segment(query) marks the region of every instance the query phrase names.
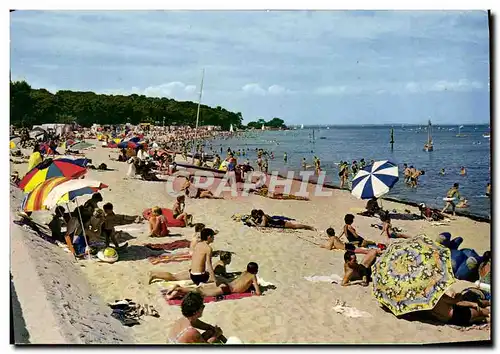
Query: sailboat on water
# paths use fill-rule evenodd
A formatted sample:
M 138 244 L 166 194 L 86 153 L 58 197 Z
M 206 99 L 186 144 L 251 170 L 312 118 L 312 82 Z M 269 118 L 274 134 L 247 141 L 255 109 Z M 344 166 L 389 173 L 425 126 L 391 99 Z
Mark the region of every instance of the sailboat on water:
M 465 127 L 462 125 L 460 126 L 459 127 L 458 134 L 456 134 L 456 137 L 464 137 L 468 136 L 466 134 L 462 134 L 461 131 L 462 127 L 463 128 Z
M 432 131 L 432 125 L 430 120 L 429 119 L 427 128 L 428 136 L 427 142 L 424 146 L 424 151 L 428 152 L 433 151 L 433 147 L 432 134 L 431 129 Z
M 265 127 L 263 123 L 261 129 L 263 132 L 265 129 Z
M 304 129 L 304 125 L 302 123 L 300 129 Z
M 230 130 L 229 130 L 232 134 L 234 131 L 234 129 L 232 123 L 230 126 Z

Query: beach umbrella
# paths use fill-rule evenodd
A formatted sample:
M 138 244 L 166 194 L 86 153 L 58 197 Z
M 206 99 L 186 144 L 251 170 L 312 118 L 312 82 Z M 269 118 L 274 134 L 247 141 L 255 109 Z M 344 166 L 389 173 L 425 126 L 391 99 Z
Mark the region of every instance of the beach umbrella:
M 387 160 L 373 162 L 373 164 L 365 167 L 358 172 L 352 182 L 352 189 L 351 194 L 360 199 L 370 199 L 374 197 L 377 198 L 387 193 L 399 179 L 398 174 L 398 166 L 395 164 Z
M 398 316 L 415 311 L 430 310 L 434 307 L 444 293 L 455 281 L 453 274 L 450 250 L 442 246 L 422 234 L 421 236 L 392 243 L 378 259 L 372 268 L 373 294 L 377 300 L 391 311 L 394 315 Z
M 17 146 L 15 142 L 11 140 L 10 143 L 10 149 L 15 149 Z
M 46 198 L 43 204 L 45 208 L 51 209 L 57 205 L 67 203 L 72 200 L 76 202 L 84 239 L 87 248 L 88 246 L 88 242 L 83 225 L 82 217 L 78 205 L 77 198 L 84 195 L 90 195 L 108 186 L 99 181 L 82 179 L 71 179 L 53 188 Z
M 86 168 L 79 165 L 68 159 L 56 159 L 54 160 L 49 158 L 42 162 L 27 173 L 19 183 L 19 188 L 28 193 L 32 191 L 37 185 L 53 177 L 64 177 L 77 178 L 85 174 L 87 170 Z
M 47 208 L 51 209 L 57 205 L 66 203 L 72 201 L 81 196 L 86 195 L 92 194 L 104 188 L 109 187 L 99 181 L 84 179 L 71 179 L 52 189 L 45 199 L 44 204 Z
M 60 160 L 73 163 L 83 167 L 86 167 L 89 162 L 90 162 L 89 159 L 85 158 L 78 157 L 70 155 L 60 155 L 56 157 L 55 156 L 54 160 Z
M 68 149 L 71 150 L 75 151 L 87 149 L 93 146 L 93 144 L 87 142 L 81 141 L 79 141 L 69 146 Z
M 48 210 L 43 204 L 47 196 L 52 190 L 52 189 L 65 182 L 71 180 L 71 178 L 63 177 L 54 177 L 50 178 L 36 186 L 30 193 L 26 194 L 21 205 L 21 209 L 26 212 L 29 212 L 43 210 Z

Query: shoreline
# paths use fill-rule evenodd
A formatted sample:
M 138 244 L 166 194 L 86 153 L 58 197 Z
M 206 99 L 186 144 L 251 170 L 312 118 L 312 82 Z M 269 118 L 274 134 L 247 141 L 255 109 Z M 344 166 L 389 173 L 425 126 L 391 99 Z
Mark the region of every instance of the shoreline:
M 222 171 L 210 169 L 211 168 L 199 167 L 191 164 L 186 160 L 182 159 L 182 156 L 178 157 L 178 153 L 175 158 L 183 161 L 178 165 L 185 168 L 192 168 L 204 172 L 214 173 L 216 178 L 224 178 L 225 173 Z M 458 210 L 455 211 L 456 216 L 464 217 L 478 222 L 483 222 L 491 224 L 491 218 L 480 215 L 465 212 Z M 419 203 L 412 201 L 389 196 L 383 196 L 379 198 L 379 199 L 397 203 L 413 207 L 418 207 Z M 345 188 L 340 188 L 339 186 L 326 182 L 322 184 L 323 188 L 344 191 L 350 193 L 350 190 Z M 317 176 L 313 175 L 306 183 L 314 186 L 318 185 Z M 287 179 L 288 177 L 279 172 L 277 176 L 283 179 Z M 302 181 L 302 179 L 294 176 L 292 179 L 295 181 Z M 268 178 L 273 175 L 268 173 L 266 176 Z

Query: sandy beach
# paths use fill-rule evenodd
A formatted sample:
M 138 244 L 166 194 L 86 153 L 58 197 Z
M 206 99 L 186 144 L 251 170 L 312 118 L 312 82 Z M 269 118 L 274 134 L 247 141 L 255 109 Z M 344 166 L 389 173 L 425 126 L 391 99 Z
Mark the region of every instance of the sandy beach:
M 362 209 L 367 202 L 353 198 L 348 191 L 332 190 L 332 197 L 312 197 L 310 201 L 274 200 L 254 195 L 223 200 L 186 199 L 186 211 L 194 216 L 194 222 L 203 222 L 209 227 L 220 230 L 213 245 L 214 249 L 234 252 L 230 271 L 243 271 L 250 260 L 259 263 L 259 276 L 275 285 L 277 289 L 265 291 L 264 296 L 217 302 L 207 304 L 202 320 L 220 326 L 226 336 L 236 336 L 246 343 L 319 343 L 338 344 L 441 343 L 490 339 L 490 330 L 461 331 L 450 327 L 400 319 L 382 309 L 371 293 L 371 287 L 366 288 L 355 286 L 345 288 L 335 284 L 306 281 L 305 276 L 343 274 L 343 251 L 326 251 L 315 244 L 327 241 L 323 231 L 332 226 L 339 234 L 344 223 L 344 215 Z M 81 328 L 99 323 L 108 331 L 100 330 L 100 338 L 74 338 L 63 333 L 62 342 L 114 343 L 165 344 L 170 324 L 181 316 L 179 307 L 168 305 L 161 295 L 158 284 L 148 284 L 148 272 L 152 270 L 165 270 L 173 273 L 188 269 L 189 262 L 152 265 L 147 258 L 152 252 L 142 245 L 192 238 L 193 228 L 170 228 L 172 234 L 179 235 L 154 239 L 148 237 L 147 223 L 127 225 L 128 252 L 123 254 L 116 264 L 108 264 L 96 261 L 75 261 L 63 249 L 49 244 L 31 249 L 28 255 L 37 264 L 38 278 L 48 294 L 58 287 L 54 282 L 60 277 L 72 282 L 83 273 L 90 288 L 67 300 L 80 316 Z M 141 215 L 144 209 L 156 206 L 171 208 L 175 199 L 167 193 L 165 183 L 126 179 L 128 164 L 109 160 L 108 155 L 117 156 L 117 149 L 103 149 L 97 141 L 89 141 L 97 145 L 95 149 L 85 152 L 95 166 L 103 162 L 114 171 L 89 170 L 86 178 L 98 180 L 110 186 L 102 191 L 104 202 L 111 202 L 117 214 Z M 475 249 L 479 254 L 490 249 L 490 224 L 457 216 L 449 225 L 435 226 L 424 220 L 393 220 L 393 226 L 401 228 L 409 235 L 425 234 L 434 240 L 440 232 L 447 231 L 464 239 L 462 246 Z M 233 213 L 248 214 L 252 208 L 263 209 L 267 214 L 291 217 L 302 223 L 315 226 L 320 232 L 302 231 L 287 233 L 276 230 L 265 233 L 231 220 Z M 154 306 L 160 314 L 160 318 L 144 317 L 140 324 L 128 329 L 109 316 L 111 311 L 104 303 L 125 298 Z M 385 241 L 379 230 L 370 226 L 380 220 L 356 215 L 354 224 L 362 237 L 379 242 Z M 332 310 L 338 300 L 370 315 L 366 317 L 349 318 Z M 61 315 L 61 301 L 54 296 L 47 296 L 55 322 L 62 326 L 70 317 Z M 406 208 L 417 214 L 417 208 L 383 200 L 383 208 L 390 210 L 395 209 L 403 213 Z M 13 246 L 15 237 L 29 245 L 34 243 L 33 238 L 26 230 L 19 229 L 17 235 L 11 234 Z M 51 216 L 48 212 L 34 212 L 34 219 L 47 222 Z M 11 170 L 18 170 L 21 176 L 26 172 L 27 164 L 11 164 Z M 18 192 L 11 194 L 11 208 L 16 209 L 20 203 Z M 60 259 L 60 271 L 53 270 L 55 258 Z M 85 297 L 86 291 L 97 299 L 89 301 Z M 19 293 L 22 312 L 32 310 L 23 308 L 22 297 Z M 19 257 L 12 248 L 11 257 Z M 12 231 L 20 227 L 12 224 Z M 15 282 L 17 289 L 23 286 Z

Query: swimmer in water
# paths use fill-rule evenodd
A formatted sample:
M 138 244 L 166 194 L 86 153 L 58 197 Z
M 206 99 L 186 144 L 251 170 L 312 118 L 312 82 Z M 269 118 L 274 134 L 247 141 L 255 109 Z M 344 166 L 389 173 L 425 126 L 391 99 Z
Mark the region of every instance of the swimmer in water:
M 284 162 L 287 163 L 287 154 L 285 151 L 284 155 L 283 159 L 284 157 Z
M 463 166 L 462 166 L 460 171 L 460 175 L 465 176 L 467 172 L 466 173 L 466 168 Z
M 443 167 L 440 172 L 440 175 L 444 176 L 445 174 L 445 170 Z
M 486 191 L 485 193 L 487 197 L 490 197 L 491 195 L 491 183 L 487 183 L 486 187 Z
M 305 156 L 302 160 L 302 166 L 303 170 L 306 170 L 307 168 L 307 164 Z

